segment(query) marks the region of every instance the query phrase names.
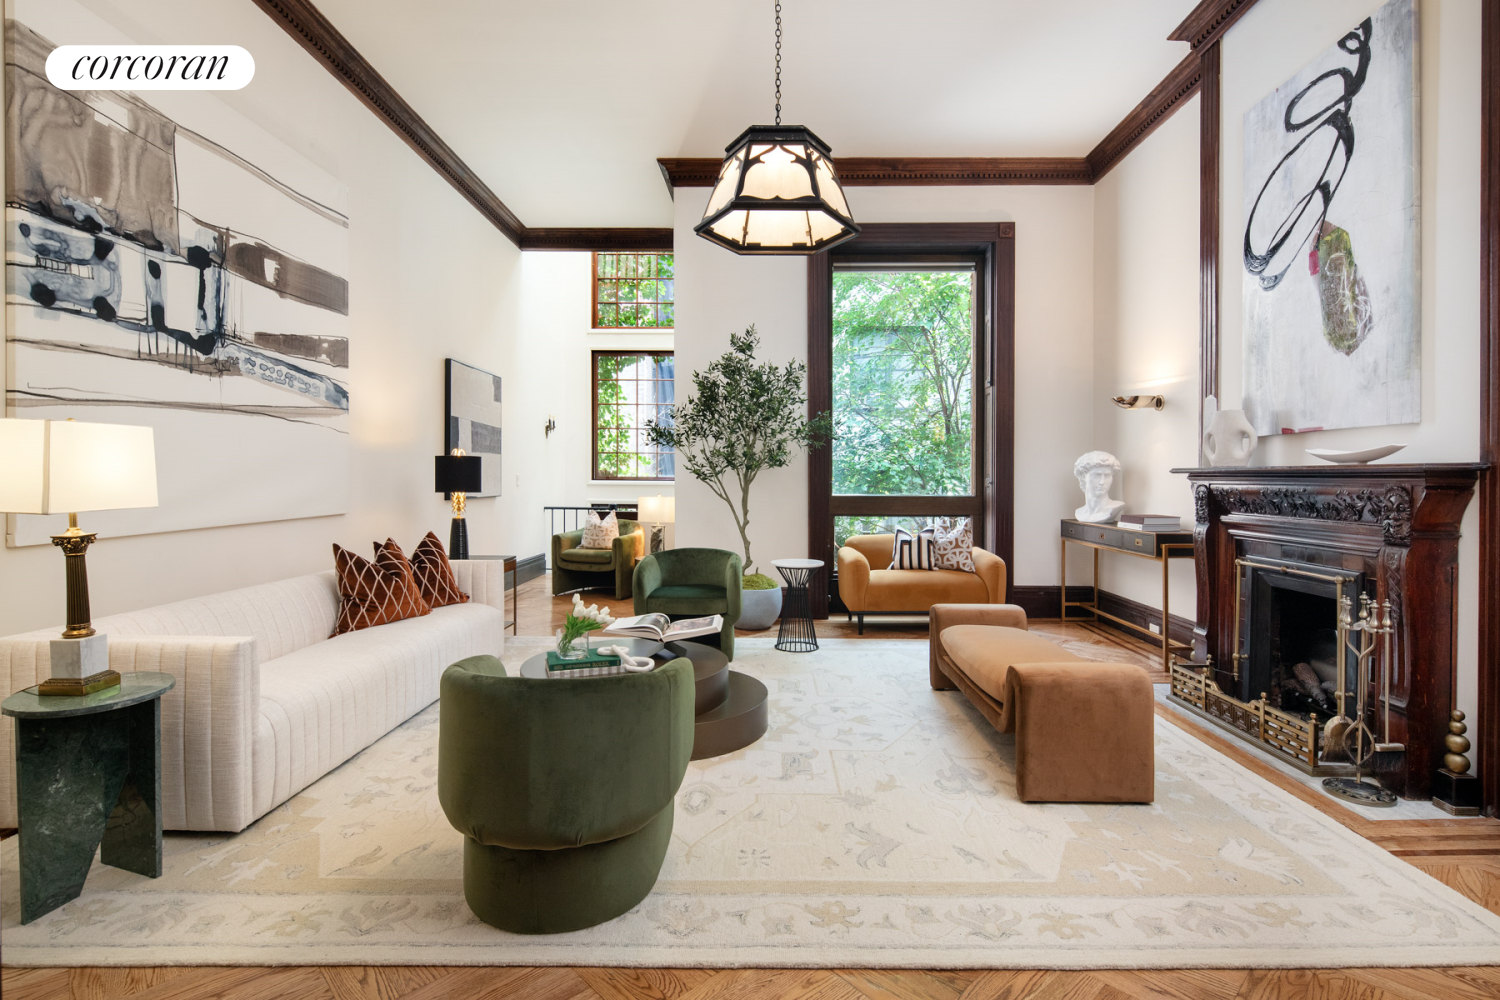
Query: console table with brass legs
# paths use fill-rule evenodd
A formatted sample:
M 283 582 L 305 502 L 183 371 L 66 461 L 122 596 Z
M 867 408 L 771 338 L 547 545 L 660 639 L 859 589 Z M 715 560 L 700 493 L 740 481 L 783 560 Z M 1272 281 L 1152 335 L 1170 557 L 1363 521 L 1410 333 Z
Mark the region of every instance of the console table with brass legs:
M 1169 636 L 1169 561 L 1175 559 L 1194 559 L 1193 535 L 1191 531 L 1165 532 L 1138 531 L 1113 525 L 1084 522 L 1072 519 L 1062 519 L 1060 531 L 1060 573 L 1061 617 L 1068 621 L 1068 608 L 1081 608 L 1092 612 L 1092 619 L 1073 619 L 1097 621 L 1103 618 L 1135 631 L 1160 644 L 1163 672 L 1169 672 L 1172 652 L 1190 650 L 1190 645 L 1171 640 Z M 1122 553 L 1159 562 L 1161 569 L 1161 630 L 1159 635 L 1142 626 L 1099 609 L 1099 554 L 1101 550 Z M 1093 549 L 1093 601 L 1068 601 L 1067 596 L 1067 549 L 1070 542 Z

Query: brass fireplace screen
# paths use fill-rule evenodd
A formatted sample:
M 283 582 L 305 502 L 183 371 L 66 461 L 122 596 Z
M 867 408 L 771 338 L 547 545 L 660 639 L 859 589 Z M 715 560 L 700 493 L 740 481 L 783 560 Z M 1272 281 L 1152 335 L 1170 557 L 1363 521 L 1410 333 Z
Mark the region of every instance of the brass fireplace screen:
M 1172 663 L 1170 674 L 1170 695 L 1179 703 L 1312 775 L 1348 775 L 1356 773 L 1356 764 L 1369 759 L 1366 749 L 1399 750 L 1399 745 L 1390 743 L 1390 711 L 1391 623 L 1389 602 L 1373 602 L 1361 589 L 1359 620 L 1353 618 L 1353 599 L 1345 590 L 1360 590 L 1352 576 L 1320 572 L 1279 561 L 1237 558 L 1232 677 L 1239 686 L 1246 655 L 1241 629 L 1246 617 L 1242 586 L 1250 570 L 1309 578 L 1333 586 L 1338 714 L 1321 720 L 1315 711 L 1307 714 L 1285 711 L 1269 703 L 1266 691 L 1257 700 L 1245 701 L 1223 692 L 1212 676 L 1211 664 Z M 1366 697 L 1376 656 L 1381 660 L 1379 702 L 1384 702 L 1383 742 L 1377 741 L 1367 720 Z M 1355 667 L 1354 692 L 1348 692 L 1350 659 Z M 1346 705 L 1352 697 L 1353 719 L 1346 717 Z

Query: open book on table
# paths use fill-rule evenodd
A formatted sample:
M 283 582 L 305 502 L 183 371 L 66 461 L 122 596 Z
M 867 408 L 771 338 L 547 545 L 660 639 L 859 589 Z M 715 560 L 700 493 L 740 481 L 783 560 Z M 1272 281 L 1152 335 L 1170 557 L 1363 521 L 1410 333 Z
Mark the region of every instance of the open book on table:
M 623 635 L 656 641 L 667 642 L 721 632 L 723 625 L 722 616 L 716 615 L 680 620 L 673 623 L 665 613 L 650 613 L 644 615 L 616 619 L 613 624 L 602 630 L 605 634 Z

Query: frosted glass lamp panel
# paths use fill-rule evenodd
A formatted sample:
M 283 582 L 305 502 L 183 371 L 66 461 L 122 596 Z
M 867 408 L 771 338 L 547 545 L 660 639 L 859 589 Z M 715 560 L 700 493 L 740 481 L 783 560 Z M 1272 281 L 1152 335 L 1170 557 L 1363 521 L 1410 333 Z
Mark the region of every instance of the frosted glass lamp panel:
M 808 229 L 808 213 L 804 211 L 766 211 L 751 211 L 744 241 L 748 245 L 797 247 L 811 245 Z
M 825 212 L 808 213 L 808 225 L 814 244 L 831 238 L 843 231 L 845 227 L 842 223 Z
M 743 242 L 748 213 L 742 210 L 730 212 L 710 227 L 711 231 L 727 239 L 738 242 Z
M 817 177 L 818 193 L 827 205 L 846 218 L 851 216 L 840 186 L 827 159 L 814 150 L 812 157 Z
M 742 196 L 767 200 L 778 199 L 793 199 L 813 197 L 811 178 L 804 161 L 797 154 L 802 152 L 802 147 L 777 146 L 752 147 L 752 159 L 746 171 Z M 765 150 L 756 160 L 756 149 Z
M 742 150 L 723 164 L 720 178 L 711 194 L 705 213 L 705 217 L 712 215 L 729 203 L 735 195 L 746 152 Z

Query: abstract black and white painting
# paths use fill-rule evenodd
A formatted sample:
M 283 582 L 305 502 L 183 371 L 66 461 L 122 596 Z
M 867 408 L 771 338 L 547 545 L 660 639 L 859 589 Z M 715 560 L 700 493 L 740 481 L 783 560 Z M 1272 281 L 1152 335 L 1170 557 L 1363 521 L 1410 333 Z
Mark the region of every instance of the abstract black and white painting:
M 1417 94 L 1417 26 L 1414 0 L 1390 0 L 1244 114 L 1243 346 L 1245 411 L 1259 435 L 1420 422 L 1420 383 L 1419 212 Z
M 446 403 L 445 452 L 451 454 L 453 448 L 462 448 L 466 454 L 481 456 L 482 489 L 469 496 L 497 496 L 502 494 L 502 379 L 496 375 L 451 359 L 445 359 L 445 399 Z
M 125 91 L 62 91 L 49 84 L 43 66 L 59 32 L 131 43 L 73 0 L 16 0 L 6 27 L 6 191 L 7 415 L 149 425 L 155 427 L 160 506 L 154 509 L 91 514 L 88 524 L 105 535 L 135 534 L 340 513 L 347 509 L 349 457 L 348 223 L 343 186 L 236 112 L 211 92 L 153 92 L 149 101 Z M 7 536 L 11 545 L 45 544 L 58 519 L 16 515 Z

